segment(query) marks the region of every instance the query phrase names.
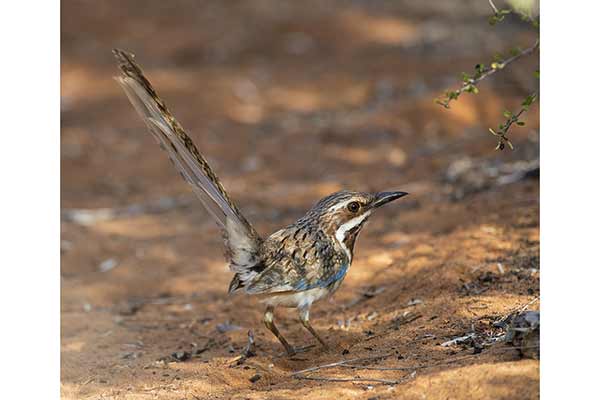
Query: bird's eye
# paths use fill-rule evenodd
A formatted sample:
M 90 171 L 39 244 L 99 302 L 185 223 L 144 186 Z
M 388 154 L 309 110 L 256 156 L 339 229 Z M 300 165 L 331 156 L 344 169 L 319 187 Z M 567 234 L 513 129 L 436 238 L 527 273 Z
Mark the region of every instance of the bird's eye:
M 360 209 L 360 205 L 358 202 L 354 201 L 352 202 L 350 202 L 347 207 L 350 212 L 355 213 Z

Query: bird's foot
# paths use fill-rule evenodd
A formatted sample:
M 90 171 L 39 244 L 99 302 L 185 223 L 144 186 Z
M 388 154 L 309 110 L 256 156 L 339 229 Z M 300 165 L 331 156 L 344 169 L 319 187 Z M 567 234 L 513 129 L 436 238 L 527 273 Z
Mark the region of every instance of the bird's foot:
M 315 345 L 307 345 L 305 346 L 300 346 L 296 347 L 292 346 L 286 347 L 286 353 L 288 357 L 292 357 L 300 353 L 306 352 L 310 349 L 315 347 Z

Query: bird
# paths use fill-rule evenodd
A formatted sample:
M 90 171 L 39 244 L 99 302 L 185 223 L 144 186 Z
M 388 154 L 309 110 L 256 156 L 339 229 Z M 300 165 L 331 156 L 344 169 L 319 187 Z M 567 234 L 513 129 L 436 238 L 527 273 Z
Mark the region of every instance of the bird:
M 226 259 L 233 275 L 228 293 L 242 292 L 255 297 L 266 306 L 263 319 L 265 325 L 281 343 L 288 355 L 292 356 L 303 348 L 292 347 L 280 332 L 274 322 L 274 311 L 276 307 L 297 308 L 300 322 L 325 349 L 330 348 L 310 324 L 310 308 L 313 303 L 328 297 L 339 289 L 352 263 L 355 241 L 370 216 L 381 207 L 408 194 L 402 191 L 365 192 L 344 190 L 333 193 L 321 199 L 303 216 L 295 222 L 265 237 L 261 237 L 233 201 L 214 172 L 178 121 L 172 115 L 134 59 L 134 54 L 115 48 L 113 52 L 121 74 L 115 78 L 161 148 L 166 151 L 172 163 L 197 196 L 208 212 L 214 219 L 222 232 Z

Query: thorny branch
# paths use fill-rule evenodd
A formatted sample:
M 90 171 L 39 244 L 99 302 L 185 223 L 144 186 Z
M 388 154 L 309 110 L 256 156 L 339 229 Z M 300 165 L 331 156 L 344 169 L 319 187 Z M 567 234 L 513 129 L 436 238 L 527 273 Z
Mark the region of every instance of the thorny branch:
M 441 105 L 447 109 L 450 109 L 450 102 L 457 99 L 463 92 L 478 93 L 477 85 L 483 80 L 494 74 L 508 65 L 526 55 L 532 54 L 536 50 L 539 48 L 539 39 L 537 39 L 535 43 L 530 47 L 519 51 L 514 55 L 502 61 L 491 63 L 489 67 L 484 66 L 479 63 L 476 67 L 476 74 L 472 77 L 465 75 L 462 86 L 456 90 L 448 91 L 442 99 L 436 99 L 436 103 Z
M 498 130 L 496 131 L 491 128 L 489 130 L 491 134 L 498 137 L 498 143 L 495 149 L 498 150 L 503 150 L 506 144 L 509 146 L 511 150 L 514 148 L 507 136 L 508 131 L 513 124 L 515 123 L 520 126 L 526 125 L 525 123 L 519 119 L 522 114 L 529 109 L 529 107 L 537 98 L 537 93 L 534 92 L 528 96 L 521 104 L 521 109 L 515 114 L 509 111 L 505 111 L 503 115 L 507 118 L 505 123 L 500 125 Z
M 465 92 L 476 94 L 480 91 L 477 85 L 482 81 L 513 62 L 521 58 L 534 52 L 539 49 L 540 41 L 538 37 L 533 45 L 523 50 L 518 48 L 512 49 L 511 52 L 512 56 L 505 59 L 499 55 L 495 56 L 493 61 L 488 67 L 484 64 L 477 64 L 473 75 L 463 72 L 462 82 L 462 86 L 458 89 L 447 91 L 443 97 L 435 99 L 436 103 L 442 105 L 445 109 L 450 109 L 450 104 L 453 100 L 457 100 L 461 94 Z M 507 146 L 512 149 L 514 148 L 507 136 L 508 131 L 513 124 L 524 125 L 524 122 L 519 120 L 520 116 L 524 113 L 537 97 L 537 93 L 531 93 L 522 104 L 522 108 L 516 114 L 506 110 L 504 114 L 507 119 L 503 124 L 499 125 L 498 130 L 488 129 L 492 134 L 499 139 L 495 150 L 502 150 Z M 489 25 L 494 25 L 499 22 L 503 21 L 508 14 L 517 14 L 524 21 L 528 23 L 539 32 L 539 18 L 534 17 L 531 10 L 526 10 L 521 7 L 510 9 L 500 9 L 494 4 L 493 0 L 487 0 L 494 14 L 489 17 Z M 535 70 L 535 76 L 539 78 L 539 70 Z

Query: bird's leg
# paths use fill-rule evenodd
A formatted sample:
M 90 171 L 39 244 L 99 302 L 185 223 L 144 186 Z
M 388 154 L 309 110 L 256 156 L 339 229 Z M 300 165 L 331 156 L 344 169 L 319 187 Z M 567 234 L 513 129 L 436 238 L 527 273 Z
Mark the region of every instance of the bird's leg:
M 318 340 L 325 349 L 328 349 L 329 347 L 321 337 L 319 336 L 310 323 L 309 318 L 309 309 L 308 307 L 300 309 L 299 318 L 303 326 Z
M 265 312 L 264 316 L 263 321 L 265 325 L 278 339 L 284 347 L 288 355 L 293 356 L 296 352 L 294 349 L 286 340 L 280 333 L 273 321 L 273 306 L 268 306 Z

